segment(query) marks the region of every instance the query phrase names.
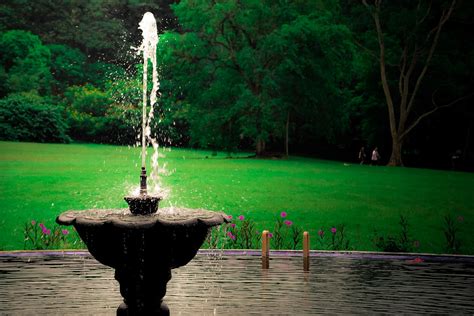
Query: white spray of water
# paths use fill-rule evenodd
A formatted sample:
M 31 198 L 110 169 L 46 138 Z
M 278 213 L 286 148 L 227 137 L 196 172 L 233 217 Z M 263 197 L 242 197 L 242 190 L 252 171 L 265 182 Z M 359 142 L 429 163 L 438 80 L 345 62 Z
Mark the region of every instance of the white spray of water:
M 158 162 L 159 150 L 159 145 L 157 139 L 152 137 L 151 130 L 151 125 L 154 115 L 154 107 L 156 103 L 160 84 L 158 79 L 156 53 L 157 45 L 159 40 L 156 21 L 152 13 L 146 12 L 139 24 L 139 28 L 142 32 L 143 41 L 138 49 L 138 54 L 143 53 L 143 103 L 142 126 L 142 151 L 141 155 L 142 161 L 142 167 L 146 167 L 146 149 L 150 143 L 153 148 L 153 153 L 151 159 L 151 166 L 149 190 L 150 193 L 163 193 L 163 189 L 161 188 L 159 176 L 160 170 Z M 150 108 L 147 114 L 148 96 L 148 62 L 150 61 L 152 65 L 152 88 L 149 99 Z

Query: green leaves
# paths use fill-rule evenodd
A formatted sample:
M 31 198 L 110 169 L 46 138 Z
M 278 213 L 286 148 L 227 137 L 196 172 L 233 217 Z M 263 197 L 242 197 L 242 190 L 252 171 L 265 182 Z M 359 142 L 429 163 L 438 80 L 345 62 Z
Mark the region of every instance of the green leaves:
M 61 115 L 61 108 L 53 106 L 47 103 L 47 100 L 34 93 L 30 93 L 12 94 L 5 98 L 0 100 L 0 139 L 7 140 L 41 142 L 69 142 L 71 138 L 66 134 L 67 126 Z
M 71 106 L 71 111 L 82 112 L 92 116 L 104 116 L 110 103 L 110 101 L 105 93 L 95 87 L 91 85 L 87 85 L 83 86 L 73 86 L 67 89 L 65 96 L 68 102 Z
M 13 92 L 20 92 L 35 91 L 44 95 L 50 92 L 50 85 L 52 78 L 50 70 L 51 58 L 51 54 L 49 49 L 41 43 L 39 37 L 28 32 L 17 30 L 12 30 L 0 34 L 0 61 L 6 74 L 6 81 L 3 87 L 3 91 L 0 91 L 0 96 Z
M 48 46 L 51 52 L 51 71 L 55 80 L 54 85 L 57 90 L 63 92 L 67 87 L 67 86 L 80 84 L 84 83 L 85 76 L 84 69 L 86 65 L 86 56 L 79 49 L 75 49 L 65 45 L 53 44 Z
M 191 141 L 204 147 L 215 146 L 222 148 L 229 141 L 236 145 L 242 142 L 258 144 L 263 148 L 270 139 L 282 141 L 288 112 L 292 112 L 292 123 L 298 126 L 315 126 L 318 121 L 325 122 L 325 127 L 314 131 L 325 137 L 341 129 L 343 115 L 338 115 L 348 93 L 341 92 L 341 83 L 351 79 L 347 75 L 352 66 L 351 62 L 353 53 L 348 29 L 335 22 L 331 14 L 324 10 L 316 13 L 312 4 L 298 3 L 275 3 L 271 1 L 235 1 L 227 0 L 216 3 L 209 1 L 182 1 L 173 7 L 180 23 L 186 29 L 184 34 L 167 33 L 159 51 L 174 67 L 168 70 L 174 73 L 169 79 L 174 87 L 178 89 L 189 105 L 188 119 L 190 126 Z M 329 114 L 321 115 L 320 111 Z M 165 73 L 165 81 L 169 75 Z

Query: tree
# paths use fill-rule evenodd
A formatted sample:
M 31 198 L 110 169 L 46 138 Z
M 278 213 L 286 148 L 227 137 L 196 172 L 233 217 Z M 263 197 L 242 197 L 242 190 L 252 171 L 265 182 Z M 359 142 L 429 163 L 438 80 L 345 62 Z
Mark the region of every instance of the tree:
M 63 91 L 69 86 L 83 84 L 85 75 L 84 71 L 86 63 L 86 57 L 80 50 L 72 48 L 66 45 L 55 44 L 47 45 L 51 52 L 51 71 L 55 80 L 54 85 L 56 92 Z
M 226 1 L 217 3 L 210 1 L 197 2 L 191 1 L 182 1 L 174 7 L 184 34 L 169 33 L 161 38 L 161 45 L 166 45 L 171 53 L 162 53 L 173 67 L 173 79 L 184 99 L 180 104 L 189 118 L 191 139 L 205 147 L 224 146 L 236 147 L 240 143 L 248 141 L 254 146 L 257 155 L 264 155 L 268 142 L 280 142 L 284 139 L 288 151 L 290 120 L 301 118 L 312 132 L 318 131 L 326 137 L 339 127 L 335 123 L 339 119 L 325 120 L 324 109 L 328 109 L 328 113 L 337 113 L 343 102 L 337 97 L 344 88 L 344 68 L 352 58 L 349 46 L 350 35 L 347 28 L 337 23 L 329 10 L 319 2 L 276 3 L 272 1 Z M 313 126 L 323 126 L 325 122 L 327 128 L 318 129 Z
M 11 29 L 20 29 L 29 31 L 41 37 L 45 44 L 60 44 L 79 49 L 92 61 L 102 60 L 103 62 L 130 65 L 134 58 L 130 52 L 130 46 L 136 46 L 141 37 L 138 28 L 138 23 L 145 12 L 149 11 L 154 13 L 157 19 L 160 32 L 167 28 L 173 28 L 176 24 L 169 4 L 175 0 L 90 0 L 86 1 L 80 0 L 3 0 L 0 4 L 0 31 Z
M 50 69 L 51 61 L 51 54 L 49 48 L 43 45 L 39 37 L 29 32 L 18 30 L 11 30 L 0 34 L 0 63 L 3 67 L 3 75 L 6 79 L 1 92 L 0 90 L 0 97 L 9 93 L 35 91 L 42 95 L 47 95 L 50 91 L 50 86 L 52 78 Z
M 466 96 L 456 97 L 450 101 L 440 105 L 435 100 L 434 94 L 431 108 L 419 106 L 417 98 L 422 84 L 426 76 L 435 55 L 441 33 L 456 7 L 456 0 L 445 2 L 410 1 L 396 4 L 388 3 L 382 6 L 382 0 L 375 0 L 371 4 L 366 0 L 362 0 L 363 5 L 367 8 L 374 22 L 376 41 L 378 45 L 378 51 L 375 55 L 379 64 L 381 85 L 383 90 L 387 107 L 392 141 L 392 151 L 388 165 L 403 166 L 402 149 L 407 137 L 422 120 L 443 108 L 451 106 L 466 98 Z
M 288 156 L 290 127 L 294 145 L 300 143 L 300 148 L 310 146 L 317 143 L 332 143 L 347 130 L 350 99 L 352 98 L 352 83 L 356 75 L 355 71 L 356 52 L 351 42 L 349 29 L 339 23 L 336 17 L 339 13 L 337 9 L 333 10 L 324 6 L 317 9 L 319 14 L 300 15 L 294 21 L 281 27 L 270 42 L 274 44 L 269 50 L 274 50 L 276 55 L 284 56 L 272 77 L 275 82 L 275 90 L 271 92 L 275 101 L 283 103 L 280 121 L 286 122 L 284 132 L 279 135 L 285 139 L 285 152 Z M 307 147 L 304 151 L 311 151 Z
M 4 19 L 0 20 L 6 29 L 21 29 L 29 31 L 41 37 L 45 44 L 62 44 L 81 49 L 86 55 L 95 59 L 99 57 L 108 61 L 113 60 L 118 56 L 118 52 L 123 53 L 124 46 L 128 50 L 129 46 L 123 41 L 126 31 L 123 27 L 123 22 L 112 14 L 115 8 L 121 5 L 124 1 L 116 0 L 105 1 L 99 0 L 91 0 L 87 1 L 77 0 L 60 1 L 56 0 L 39 0 L 35 1 L 7 0 L 0 7 L 6 14 Z

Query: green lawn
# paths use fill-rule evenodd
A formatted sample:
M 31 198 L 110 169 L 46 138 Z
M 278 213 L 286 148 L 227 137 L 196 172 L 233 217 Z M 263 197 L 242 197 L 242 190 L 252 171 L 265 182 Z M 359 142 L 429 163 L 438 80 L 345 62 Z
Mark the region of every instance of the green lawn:
M 255 220 L 259 228 L 272 229 L 275 219 L 281 211 L 286 211 L 290 220 L 308 230 L 314 239 L 320 227 L 328 228 L 333 225 L 345 224 L 351 244 L 356 250 L 375 250 L 372 240 L 374 228 L 391 234 L 399 230 L 399 214 L 407 214 L 413 238 L 420 241 L 420 252 L 444 252 L 443 216 L 449 213 L 456 217 L 463 216 L 464 220 L 459 223 L 463 253 L 474 254 L 474 235 L 469 231 L 474 222 L 474 174 L 420 169 L 377 167 L 295 157 L 286 160 L 228 159 L 221 153 L 214 157 L 205 151 L 173 149 L 164 153 L 165 157 L 161 159 L 172 173 L 162 179 L 171 194 L 161 205 L 174 205 L 223 211 L 234 216 L 242 214 Z M 23 249 L 23 225 L 33 219 L 52 225 L 56 216 L 65 210 L 96 208 L 126 208 L 123 198 L 139 180 L 139 148 L 86 144 L 74 144 L 70 145 L 0 142 L 0 250 Z

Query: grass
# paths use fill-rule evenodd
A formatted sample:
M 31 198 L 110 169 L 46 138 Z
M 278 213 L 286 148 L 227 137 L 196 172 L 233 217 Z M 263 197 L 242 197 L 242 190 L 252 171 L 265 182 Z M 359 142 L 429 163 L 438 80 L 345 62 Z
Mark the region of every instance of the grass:
M 345 224 L 352 247 L 358 250 L 376 250 L 373 243 L 374 229 L 390 234 L 396 234 L 400 229 L 398 224 L 400 213 L 408 217 L 412 238 L 420 241 L 420 252 L 444 253 L 443 216 L 450 214 L 455 217 L 464 216 L 464 221 L 460 225 L 461 248 L 463 253 L 474 254 L 474 234 L 468 233 L 474 222 L 474 174 L 455 172 L 405 168 L 376 167 L 296 157 L 284 160 L 228 159 L 221 153 L 214 157 L 207 151 L 173 149 L 165 152 L 161 162 L 166 162 L 171 174 L 163 178 L 164 185 L 170 189 L 170 195 L 161 205 L 174 205 L 223 211 L 234 216 L 242 214 L 256 222 L 258 227 L 271 230 L 281 211 L 286 211 L 289 219 L 309 232 L 314 238 L 321 227 L 328 228 L 334 225 Z M 86 144 L 47 144 L 0 142 L 0 250 L 23 249 L 23 225 L 33 219 L 52 226 L 57 215 L 68 209 L 111 208 L 126 208 L 123 198 L 139 182 L 139 149 L 117 146 Z

